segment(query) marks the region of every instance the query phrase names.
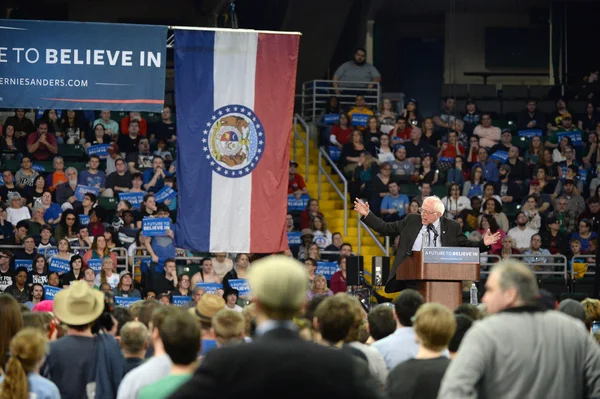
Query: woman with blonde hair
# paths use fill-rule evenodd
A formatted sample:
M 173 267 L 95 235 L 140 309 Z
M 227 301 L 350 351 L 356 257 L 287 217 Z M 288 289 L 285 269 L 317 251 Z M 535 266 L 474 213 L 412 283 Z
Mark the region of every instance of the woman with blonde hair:
M 327 282 L 326 278 L 322 275 L 316 275 L 312 283 L 311 287 L 309 291 L 307 291 L 307 300 L 311 300 L 314 296 L 319 295 L 328 296 L 332 296 L 333 292 L 327 287 Z
M 110 257 L 107 257 L 102 260 L 102 264 L 100 272 L 95 278 L 95 285 L 99 286 L 103 283 L 107 283 L 110 285 L 111 289 L 115 289 L 119 283 L 120 279 L 118 274 L 114 273 L 114 263 Z
M 0 377 L 0 399 L 26 399 L 31 398 L 60 399 L 60 393 L 56 385 L 51 381 L 39 375 L 39 371 L 48 350 L 48 340 L 40 330 L 33 328 L 26 328 L 15 335 L 10 344 L 10 350 L 11 356 L 7 364 L 5 376 Z
M 371 189 L 374 177 L 379 173 L 379 167 L 376 162 L 371 153 L 367 151 L 362 151 L 359 156 L 359 161 L 352 175 L 352 181 L 350 184 L 349 190 L 352 198 L 363 198 L 368 200 L 371 196 Z
M 312 219 L 311 226 L 313 237 L 313 242 L 317 244 L 319 248 L 323 250 L 327 247 L 332 244 L 332 233 L 328 230 L 327 225 L 323 217 L 319 216 L 316 216 Z

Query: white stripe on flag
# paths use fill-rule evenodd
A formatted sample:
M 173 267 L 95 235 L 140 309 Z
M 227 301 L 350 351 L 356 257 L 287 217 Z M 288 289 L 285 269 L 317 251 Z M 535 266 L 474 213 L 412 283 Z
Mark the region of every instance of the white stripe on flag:
M 258 33 L 251 33 L 243 34 L 228 32 L 216 32 L 214 48 L 214 109 L 230 104 L 240 104 L 254 109 L 256 58 L 258 39 Z M 240 178 L 228 178 L 214 172 L 212 176 L 210 242 L 210 252 L 224 252 L 226 247 L 228 252 L 250 252 L 250 225 L 252 173 Z

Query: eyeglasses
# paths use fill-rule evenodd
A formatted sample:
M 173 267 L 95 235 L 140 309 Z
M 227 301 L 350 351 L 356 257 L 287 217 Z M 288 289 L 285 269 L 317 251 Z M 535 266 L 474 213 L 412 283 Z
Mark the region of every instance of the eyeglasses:
M 74 221 L 77 220 L 73 217 L 67 217 L 66 220 L 69 221 Z
M 430 211 L 426 210 L 421 207 L 418 208 L 420 209 L 418 209 L 421 214 L 428 215 L 432 215 L 436 213 L 436 211 Z

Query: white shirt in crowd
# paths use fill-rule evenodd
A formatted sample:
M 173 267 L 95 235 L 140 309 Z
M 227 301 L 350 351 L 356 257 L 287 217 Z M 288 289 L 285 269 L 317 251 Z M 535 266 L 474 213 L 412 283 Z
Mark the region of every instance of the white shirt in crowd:
M 472 210 L 470 199 L 465 196 L 461 196 L 456 200 L 450 196 L 446 196 L 441 200 L 445 207 L 446 211 L 446 218 L 450 219 L 454 219 L 456 215 L 465 209 Z
M 115 273 L 114 273 L 109 277 L 106 278 L 107 282 L 110 286 L 112 289 L 116 288 L 119 282 L 119 275 Z M 102 274 L 98 273 L 95 278 L 94 284 L 99 287 L 101 283 L 101 275 Z
M 509 230 L 507 235 L 513 238 L 516 244 L 516 248 L 529 248 L 532 236 L 538 232 L 530 227 L 526 227 L 523 231 L 517 226 Z

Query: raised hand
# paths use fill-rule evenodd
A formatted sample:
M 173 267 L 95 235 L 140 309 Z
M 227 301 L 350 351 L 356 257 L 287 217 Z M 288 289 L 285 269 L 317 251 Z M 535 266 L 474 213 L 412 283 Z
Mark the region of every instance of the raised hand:
M 494 234 L 491 233 L 489 229 L 488 229 L 484 236 L 483 240 L 485 245 L 492 245 L 496 243 L 500 238 L 500 233 L 499 231 Z
M 370 212 L 370 208 L 368 202 L 364 202 L 358 198 L 356 198 L 354 202 L 354 210 L 363 216 L 367 216 Z

